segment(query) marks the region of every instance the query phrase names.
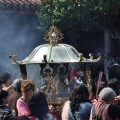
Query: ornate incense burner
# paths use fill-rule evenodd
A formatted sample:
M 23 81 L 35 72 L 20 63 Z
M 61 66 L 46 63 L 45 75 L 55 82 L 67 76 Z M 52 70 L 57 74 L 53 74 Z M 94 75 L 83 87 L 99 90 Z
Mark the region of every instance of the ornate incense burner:
M 99 53 L 98 58 L 94 59 L 93 58 L 93 54 L 89 54 L 89 57 L 91 58 L 84 58 L 82 53 L 79 53 L 75 48 L 70 45 L 66 44 L 58 44 L 59 41 L 63 39 L 63 35 L 59 29 L 58 31 L 58 28 L 54 26 L 52 26 L 48 31 L 45 36 L 45 39 L 50 43 L 48 44 L 44 44 L 39 46 L 34 49 L 30 55 L 23 60 L 19 61 L 15 58 L 18 58 L 14 55 L 15 56 L 9 56 L 10 61 L 14 64 L 15 64 L 19 65 L 20 69 L 21 76 L 24 80 L 25 79 L 27 78 L 27 74 L 26 65 L 31 64 L 37 64 L 39 65 L 41 69 L 40 70 L 40 74 L 43 78 L 47 78 L 50 81 L 52 81 L 55 75 L 57 74 L 66 75 L 68 71 L 68 64 L 70 63 L 85 62 L 98 62 L 100 59 L 100 55 Z M 53 83 L 52 85 L 52 82 L 49 82 L 48 85 L 42 87 L 44 88 L 41 89 L 46 89 L 46 93 L 48 90 L 48 88 L 54 89 L 52 91 L 55 93 L 56 92 L 55 87 Z M 59 102 L 59 100 L 56 100 L 56 102 Z M 54 86 L 54 87 L 51 87 L 51 85 Z M 51 94 L 52 96 L 53 94 L 53 93 Z M 61 102 L 61 99 L 60 100 Z

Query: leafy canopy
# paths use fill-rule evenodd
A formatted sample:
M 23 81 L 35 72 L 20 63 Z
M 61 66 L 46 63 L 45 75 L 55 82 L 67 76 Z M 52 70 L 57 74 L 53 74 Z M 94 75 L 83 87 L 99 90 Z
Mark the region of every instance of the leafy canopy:
M 37 15 L 40 23 L 40 28 L 42 28 L 44 30 L 48 29 L 51 25 L 55 25 L 61 28 L 63 29 L 61 30 L 71 30 L 77 33 L 77 32 L 84 31 L 88 30 L 94 26 L 98 26 L 104 29 L 108 29 L 112 31 L 118 30 L 119 32 L 120 26 L 120 0 L 41 0 L 40 6 L 39 7 L 37 11 Z

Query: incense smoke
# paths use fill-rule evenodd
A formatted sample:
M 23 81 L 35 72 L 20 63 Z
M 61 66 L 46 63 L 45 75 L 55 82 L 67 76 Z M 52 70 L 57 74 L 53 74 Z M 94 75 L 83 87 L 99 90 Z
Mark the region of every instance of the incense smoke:
M 41 44 L 43 44 L 44 40 L 41 39 L 41 31 L 37 29 L 38 24 L 37 17 L 33 14 L 14 13 L 10 13 L 1 12 L 0 15 L 0 72 L 10 72 L 12 75 L 12 79 L 19 77 L 19 67 L 16 65 L 11 64 L 11 63 L 9 60 L 9 55 L 16 55 L 18 60 L 22 60 L 28 56 L 32 51 L 34 48 Z M 27 78 L 36 79 L 40 79 L 39 72 L 40 71 L 36 69 L 40 69 L 39 66 L 27 66 L 28 74 L 29 77 Z

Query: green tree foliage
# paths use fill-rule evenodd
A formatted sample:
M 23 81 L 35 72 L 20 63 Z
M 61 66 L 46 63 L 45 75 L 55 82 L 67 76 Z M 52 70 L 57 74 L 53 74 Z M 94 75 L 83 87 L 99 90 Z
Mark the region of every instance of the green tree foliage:
M 120 31 L 120 0 L 100 0 L 98 5 L 96 6 L 98 7 L 97 10 L 98 13 L 95 19 L 95 22 L 97 22 L 97 26 L 98 25 L 113 32 L 118 31 Z M 93 11 L 94 13 L 94 10 Z
M 74 8 L 75 8 L 73 3 L 72 0 L 41 0 L 41 3 L 39 8 L 37 12 L 37 15 L 39 19 L 40 23 L 40 27 L 45 29 L 51 26 L 51 25 L 55 25 L 60 26 L 66 22 L 68 22 L 71 20 L 68 18 L 72 18 L 73 13 L 71 12 L 74 12 Z
M 37 12 L 37 15 L 40 22 L 40 27 L 45 30 L 52 25 L 55 25 L 59 27 L 63 30 L 66 31 L 66 30 L 70 30 L 76 33 L 76 34 L 82 32 L 80 31 L 84 31 L 88 30 L 94 26 L 98 26 L 102 28 L 111 30 L 112 31 L 119 30 L 120 28 L 120 0 L 41 0 L 41 3 Z

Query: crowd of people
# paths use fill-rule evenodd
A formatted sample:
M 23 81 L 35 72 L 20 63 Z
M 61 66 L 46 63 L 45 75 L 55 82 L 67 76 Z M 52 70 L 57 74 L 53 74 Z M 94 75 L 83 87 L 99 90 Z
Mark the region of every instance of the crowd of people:
M 69 79 L 68 81 L 68 76 L 64 76 L 58 75 L 59 80 L 56 83 L 58 87 L 58 94 L 62 89 L 62 93 L 61 96 L 65 97 L 65 92 L 68 97 L 67 102 L 66 100 L 62 106 L 62 107 L 61 111 L 59 115 L 54 114 L 54 106 L 48 104 L 47 98 L 48 96 L 46 92 L 42 91 L 39 89 L 36 90 L 36 87 L 33 80 L 28 79 L 24 80 L 20 78 L 15 79 L 11 84 L 11 74 L 9 73 L 1 73 L 0 76 L 0 120 L 120 120 L 120 82 L 117 78 L 113 78 L 108 81 L 103 81 L 104 84 L 100 83 L 98 84 L 99 79 L 96 83 L 91 80 L 86 82 L 85 77 L 85 71 L 84 71 L 80 69 L 76 69 L 73 67 L 69 75 Z M 103 73 L 98 77 L 101 79 Z M 62 86 L 63 84 L 63 87 L 59 87 Z

